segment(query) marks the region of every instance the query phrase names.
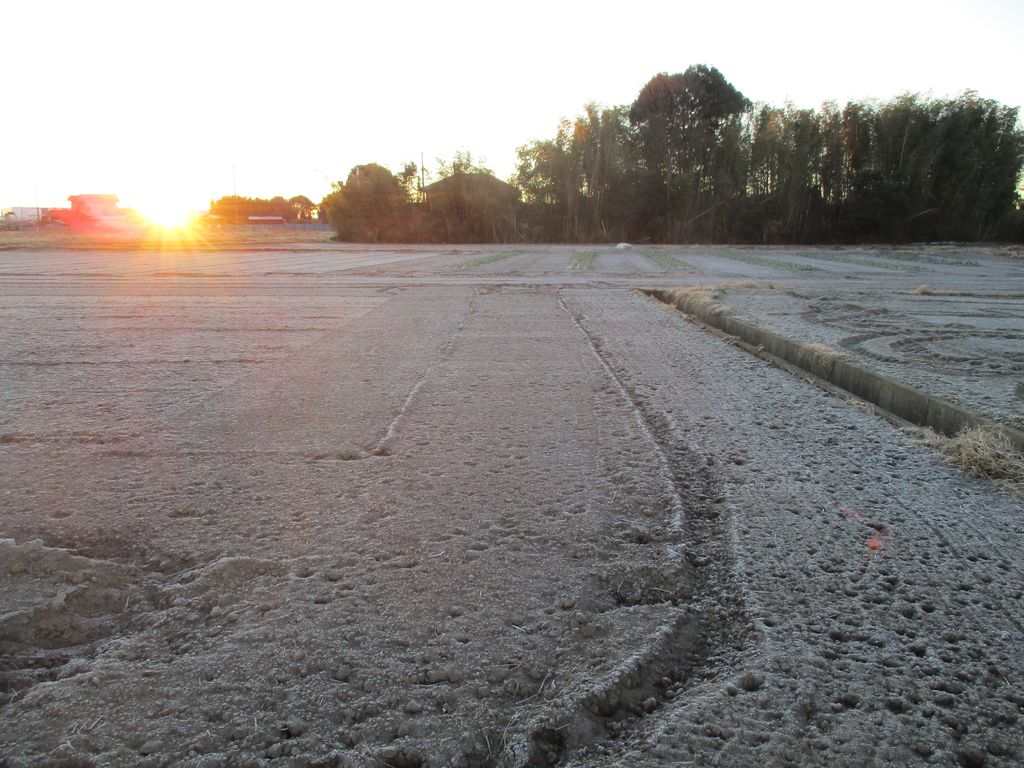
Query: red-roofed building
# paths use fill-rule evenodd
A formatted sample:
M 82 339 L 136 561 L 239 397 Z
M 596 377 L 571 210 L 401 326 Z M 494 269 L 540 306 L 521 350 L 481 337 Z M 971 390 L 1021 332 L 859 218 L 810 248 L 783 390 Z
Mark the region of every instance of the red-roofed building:
M 69 196 L 70 209 L 51 209 L 50 217 L 75 229 L 122 229 L 134 227 L 140 223 L 136 214 L 130 209 L 123 209 L 118 206 L 118 196 L 111 194 L 83 194 Z

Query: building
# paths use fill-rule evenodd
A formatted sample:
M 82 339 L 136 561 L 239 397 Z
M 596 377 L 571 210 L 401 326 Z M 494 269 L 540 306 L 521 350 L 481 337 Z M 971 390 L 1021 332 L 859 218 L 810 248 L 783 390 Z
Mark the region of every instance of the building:
M 72 207 L 68 209 L 50 209 L 50 218 L 75 229 L 93 230 L 98 229 L 128 229 L 136 227 L 141 224 L 137 214 L 130 209 L 119 208 L 117 195 L 107 194 L 82 194 L 67 197 Z
M 96 226 L 121 226 L 124 222 L 124 212 L 118 206 L 118 196 L 111 194 L 83 194 L 69 196 L 68 200 L 71 204 L 71 211 L 75 216 L 91 220 Z
M 18 207 L 3 208 L 2 215 L 6 222 L 32 222 L 37 223 L 42 219 L 45 214 L 45 209 L 37 207 Z
M 488 173 L 475 172 L 471 173 L 457 173 L 425 187 L 424 191 L 426 207 L 439 230 L 438 234 L 444 242 L 514 242 L 517 237 L 516 213 L 520 197 L 519 190 Z

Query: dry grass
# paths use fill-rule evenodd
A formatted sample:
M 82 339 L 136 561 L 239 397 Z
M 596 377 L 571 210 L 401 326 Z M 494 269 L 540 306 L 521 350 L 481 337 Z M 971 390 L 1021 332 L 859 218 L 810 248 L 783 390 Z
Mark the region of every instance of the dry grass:
M 935 288 L 929 284 L 920 284 L 915 290 L 916 295 L 941 296 L 952 296 L 967 295 L 962 292 L 959 292 Z
M 679 310 L 691 314 L 703 312 L 716 317 L 730 315 L 735 311 L 733 306 L 722 302 L 728 289 L 754 289 L 762 287 L 758 282 L 749 279 L 733 282 L 722 282 L 709 285 L 700 284 L 690 287 L 671 289 L 667 291 L 668 296 Z
M 999 429 L 991 424 L 973 428 L 966 428 L 953 438 L 942 437 L 929 430 L 925 434 L 926 442 L 934 448 L 948 457 L 954 463 L 976 476 L 1004 481 L 1018 493 L 1024 496 L 1024 454 L 1017 452 L 1008 437 Z
M 730 314 L 734 310 L 731 306 L 721 303 L 720 299 L 724 297 L 724 290 L 718 286 L 708 286 L 698 285 L 693 287 L 672 289 L 668 291 L 668 295 L 678 309 L 689 314 L 706 313 L 716 317 Z
M 803 368 L 819 375 L 830 372 L 835 363 L 844 357 L 843 353 L 819 342 L 802 345 L 798 358 L 798 364 Z

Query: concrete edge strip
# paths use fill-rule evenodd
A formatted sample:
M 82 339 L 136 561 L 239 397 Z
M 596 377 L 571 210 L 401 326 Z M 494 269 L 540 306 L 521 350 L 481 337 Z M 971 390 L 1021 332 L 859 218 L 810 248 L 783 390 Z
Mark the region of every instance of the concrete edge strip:
M 641 292 L 696 318 L 702 322 L 742 341 L 754 348 L 797 368 L 842 390 L 875 405 L 902 420 L 921 427 L 929 427 L 942 434 L 953 437 L 965 428 L 989 426 L 1003 434 L 1017 451 L 1024 452 L 1024 432 L 963 409 L 881 376 L 837 356 L 822 355 L 820 350 L 720 312 L 710 311 L 704 302 L 693 296 L 675 296 L 670 290 L 642 287 Z

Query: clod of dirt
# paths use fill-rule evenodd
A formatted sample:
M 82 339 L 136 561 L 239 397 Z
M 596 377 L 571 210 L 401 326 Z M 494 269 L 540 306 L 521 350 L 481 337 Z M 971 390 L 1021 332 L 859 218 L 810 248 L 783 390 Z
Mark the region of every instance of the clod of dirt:
M 747 672 L 738 681 L 739 685 L 744 691 L 751 692 L 759 690 L 764 685 L 764 678 L 760 674 L 753 672 Z
M 303 734 L 306 729 L 306 725 L 302 720 L 296 719 L 290 719 L 284 723 L 279 727 L 279 731 L 284 738 L 295 738 Z

